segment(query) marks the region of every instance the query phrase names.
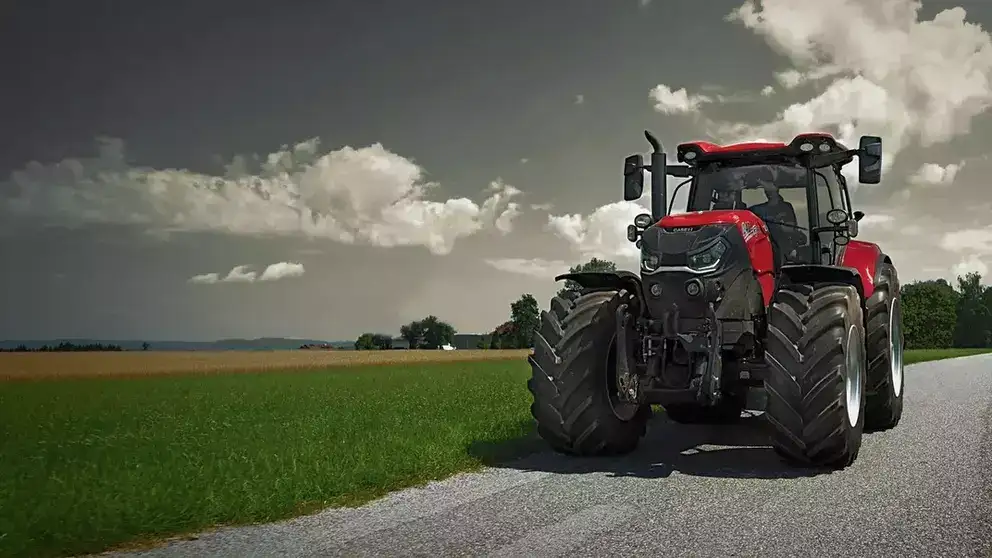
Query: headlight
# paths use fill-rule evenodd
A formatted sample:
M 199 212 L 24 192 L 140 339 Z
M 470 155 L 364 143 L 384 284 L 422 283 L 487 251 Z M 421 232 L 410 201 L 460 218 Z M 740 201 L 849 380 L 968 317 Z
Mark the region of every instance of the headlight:
M 727 249 L 727 245 L 721 240 L 700 251 L 688 256 L 688 265 L 692 270 L 701 271 L 714 269 L 718 266 L 721 259 Z
M 641 268 L 643 271 L 652 272 L 658 268 L 660 264 L 660 258 L 658 255 L 645 252 L 642 252 L 641 257 Z

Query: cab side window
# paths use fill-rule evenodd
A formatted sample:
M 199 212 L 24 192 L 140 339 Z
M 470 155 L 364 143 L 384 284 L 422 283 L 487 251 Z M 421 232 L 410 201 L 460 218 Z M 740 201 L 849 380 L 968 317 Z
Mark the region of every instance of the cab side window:
M 816 185 L 818 213 L 821 221 L 825 221 L 825 217 L 826 213 L 833 209 L 842 209 L 847 212 L 848 209 L 841 185 L 836 170 L 832 167 L 815 168 L 814 179 Z
M 848 213 L 849 209 L 836 168 L 831 167 L 823 167 L 814 170 L 814 182 L 816 187 L 818 220 L 821 226 L 828 224 L 826 217 L 827 213 L 833 209 L 841 209 Z M 833 245 L 834 232 L 821 232 L 819 236 L 821 250 L 826 250 Z M 821 257 L 825 260 L 821 263 L 831 264 L 829 254 L 825 252 Z

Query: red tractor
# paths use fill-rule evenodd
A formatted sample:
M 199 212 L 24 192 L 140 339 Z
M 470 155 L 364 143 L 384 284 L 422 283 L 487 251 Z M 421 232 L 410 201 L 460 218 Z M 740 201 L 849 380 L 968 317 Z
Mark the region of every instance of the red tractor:
M 881 137 L 861 136 L 859 149 L 848 149 L 828 134 L 801 134 L 789 143 L 746 143 L 722 146 L 702 141 L 677 146 L 678 165 L 669 165 L 657 139 L 644 132 L 653 149 L 649 168 L 640 154 L 625 159 L 624 200 L 637 200 L 643 192 L 645 169 L 651 173 L 651 214 L 638 215 L 626 234 L 641 250 L 640 275 L 628 271 L 569 273 L 555 278 L 576 282 L 582 289 L 552 299 L 535 339 L 529 388 L 534 398 L 532 409 L 541 437 L 557 451 L 575 455 L 623 454 L 632 451 L 644 435 L 652 404 L 661 405 L 673 422 L 726 424 L 740 419 L 743 410 L 764 411 L 774 450 L 787 462 L 801 466 L 842 468 L 856 461 L 864 430 L 892 429 L 900 421 L 903 405 L 903 339 L 899 280 L 891 259 L 875 244 L 854 240 L 863 212 L 853 211 L 842 167 L 858 157 L 860 183 L 881 181 Z M 673 215 L 667 204 L 666 176 L 686 178 L 672 193 L 689 184 L 687 212 Z

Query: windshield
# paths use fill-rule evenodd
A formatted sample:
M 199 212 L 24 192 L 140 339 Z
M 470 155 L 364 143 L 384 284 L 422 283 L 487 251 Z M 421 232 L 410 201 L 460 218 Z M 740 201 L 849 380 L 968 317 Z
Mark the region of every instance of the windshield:
M 780 164 L 764 164 L 733 167 L 721 167 L 713 170 L 703 169 L 697 176 L 694 194 L 687 209 L 693 211 L 728 209 L 749 209 L 770 204 L 777 206 L 785 202 L 794 209 L 801 228 L 808 228 L 808 219 L 806 194 L 807 171 L 804 167 Z
M 778 164 L 760 164 L 747 166 L 703 168 L 697 176 L 695 187 L 688 207 L 689 211 L 741 209 L 753 212 L 766 223 L 774 241 L 788 260 L 805 256 L 797 251 L 808 244 L 809 217 L 807 199 L 808 169 L 798 165 Z

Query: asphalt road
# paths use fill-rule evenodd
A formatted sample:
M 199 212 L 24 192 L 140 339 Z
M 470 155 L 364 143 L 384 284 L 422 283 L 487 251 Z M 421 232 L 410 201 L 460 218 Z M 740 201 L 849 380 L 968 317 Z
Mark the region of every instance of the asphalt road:
M 277 524 L 227 529 L 131 556 L 564 556 L 575 554 L 582 556 L 901 556 L 992 556 L 992 355 L 914 365 L 907 368 L 906 408 L 901 424 L 894 430 L 866 435 L 858 461 L 845 471 L 812 475 L 784 467 L 769 450 L 758 418 L 731 428 L 675 425 L 663 418 L 655 418 L 640 450 L 622 459 L 570 460 L 545 451 L 478 474 L 462 475 L 423 488 L 404 491 L 358 509 L 333 510 Z

